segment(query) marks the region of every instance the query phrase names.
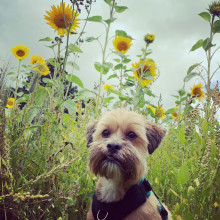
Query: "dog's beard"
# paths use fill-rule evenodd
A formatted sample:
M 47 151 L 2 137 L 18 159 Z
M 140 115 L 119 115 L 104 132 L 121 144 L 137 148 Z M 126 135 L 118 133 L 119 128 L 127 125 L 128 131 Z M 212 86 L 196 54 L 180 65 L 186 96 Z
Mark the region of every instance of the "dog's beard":
M 135 148 L 131 145 L 124 144 L 122 145 L 122 149 L 120 150 L 116 153 L 112 155 L 108 153 L 106 146 L 106 142 L 104 143 L 100 143 L 94 142 L 91 147 L 90 155 L 89 160 L 89 165 L 91 172 L 95 174 L 95 175 L 99 175 L 108 179 L 123 178 L 125 180 L 131 179 L 135 178 L 143 173 L 145 168 L 141 161 L 141 156 L 137 149 Z

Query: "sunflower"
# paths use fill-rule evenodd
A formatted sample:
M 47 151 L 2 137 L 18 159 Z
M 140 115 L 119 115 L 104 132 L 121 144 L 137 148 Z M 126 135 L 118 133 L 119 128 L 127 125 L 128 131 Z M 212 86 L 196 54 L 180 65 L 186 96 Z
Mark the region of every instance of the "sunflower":
M 8 102 L 6 106 L 8 108 L 13 108 L 15 104 L 15 99 L 13 98 L 8 98 Z
M 203 89 L 201 88 L 204 88 L 202 84 L 200 83 L 196 85 L 194 83 L 194 85 L 191 89 L 191 94 L 194 98 L 195 96 L 200 102 L 205 96 L 205 92 L 201 90 Z
M 177 120 L 178 119 L 178 115 L 177 110 L 179 107 L 177 106 L 173 109 L 175 109 L 175 112 L 171 114 L 172 118 L 176 119 Z M 182 119 L 182 113 L 179 118 Z
M 56 31 L 58 32 L 58 35 L 64 36 L 62 35 L 67 34 L 67 29 L 71 28 L 70 29 L 70 31 L 76 31 L 76 28 L 79 27 L 79 22 L 77 21 L 81 20 L 77 18 L 79 15 L 79 13 L 72 9 L 71 5 L 68 4 L 66 7 L 64 2 L 63 5 L 61 1 L 60 5 L 54 6 L 56 5 L 52 5 L 50 11 L 46 11 L 47 15 L 44 15 L 44 19 L 48 21 L 47 24 Z
M 152 110 L 152 111 L 155 116 L 155 118 L 157 118 L 159 120 L 163 119 L 165 116 L 164 112 L 165 112 L 164 108 L 161 106 L 159 107 L 158 105 L 155 109 L 154 107 L 149 105 L 148 108 Z
M 146 43 L 152 43 L 154 41 L 155 37 L 155 35 L 153 34 L 148 34 L 146 35 L 145 35 L 144 39 Z
M 214 2 L 210 5 L 209 6 L 209 12 L 213 15 L 220 17 L 220 1 L 216 2 Z
M 39 63 L 44 64 L 45 62 L 45 61 L 41 56 L 37 55 L 33 55 L 30 60 L 30 65 L 32 65 L 36 63 Z
M 42 61 L 38 61 L 39 65 L 36 67 L 32 69 L 35 70 L 39 72 L 40 74 L 45 76 L 49 74 L 49 69 L 47 65 Z
M 116 36 L 113 41 L 113 43 L 115 50 L 119 52 L 124 54 L 125 53 L 127 52 L 131 45 L 131 41 L 133 41 L 129 38 L 124 37 L 120 36 Z
M 111 85 L 106 84 L 105 86 L 104 84 L 104 89 L 108 92 L 109 89 L 114 89 L 115 87 Z
M 23 45 L 18 45 L 16 46 L 11 49 L 11 51 L 15 57 L 16 59 L 21 60 L 26 59 L 29 54 L 29 48 Z
M 152 60 L 148 58 L 144 61 L 144 67 L 141 60 L 140 59 L 138 63 L 133 63 L 132 66 L 137 70 L 133 71 L 134 77 L 139 82 L 141 78 L 141 86 L 145 86 L 146 87 L 150 85 L 156 77 L 157 76 L 156 71 L 157 68 L 155 62 Z M 142 73 L 142 69 L 143 67 L 143 71 Z

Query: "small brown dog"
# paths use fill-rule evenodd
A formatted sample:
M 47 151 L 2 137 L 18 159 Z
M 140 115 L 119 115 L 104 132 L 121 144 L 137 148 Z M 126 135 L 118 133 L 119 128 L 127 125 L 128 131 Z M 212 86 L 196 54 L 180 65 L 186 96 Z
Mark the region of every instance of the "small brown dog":
M 96 175 L 100 176 L 95 193 L 94 193 L 92 206 L 87 215 L 87 220 L 159 220 L 172 219 L 170 212 L 168 213 L 153 191 L 149 183 L 143 177 L 146 173 L 146 157 L 147 153 L 151 153 L 157 148 L 166 132 L 158 126 L 146 120 L 143 116 L 134 112 L 130 112 L 121 109 L 117 109 L 103 115 L 99 121 L 95 121 L 89 126 L 87 131 L 88 145 L 90 149 L 89 164 L 90 171 Z

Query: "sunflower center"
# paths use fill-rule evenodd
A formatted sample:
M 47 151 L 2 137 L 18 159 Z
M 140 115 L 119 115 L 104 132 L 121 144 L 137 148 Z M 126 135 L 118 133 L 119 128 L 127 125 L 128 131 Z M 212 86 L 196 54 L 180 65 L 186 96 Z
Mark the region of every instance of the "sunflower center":
M 65 20 L 63 16 L 61 17 L 57 16 L 56 18 L 55 16 L 54 22 L 58 28 L 67 28 L 68 27 L 70 22 L 68 18 L 65 17 Z M 66 24 L 65 22 L 66 20 Z
M 118 43 L 117 46 L 118 50 L 120 51 L 124 50 L 125 52 L 128 48 L 128 44 L 126 42 L 122 41 Z
M 13 102 L 12 101 L 8 101 L 8 105 L 11 106 L 13 106 Z
M 17 52 L 16 50 L 16 55 L 20 57 L 23 57 L 25 54 L 26 53 L 22 50 L 18 50 Z
M 150 73 L 150 67 L 146 65 L 145 65 L 143 69 L 143 72 L 144 74 L 149 71 Z M 141 66 L 137 71 L 138 76 L 140 77 L 141 75 Z
M 177 117 L 178 116 L 177 113 L 173 113 L 173 115 L 172 113 L 173 117 Z
M 198 97 L 199 97 L 203 94 L 202 93 L 200 88 L 196 88 L 193 90 L 193 94 Z

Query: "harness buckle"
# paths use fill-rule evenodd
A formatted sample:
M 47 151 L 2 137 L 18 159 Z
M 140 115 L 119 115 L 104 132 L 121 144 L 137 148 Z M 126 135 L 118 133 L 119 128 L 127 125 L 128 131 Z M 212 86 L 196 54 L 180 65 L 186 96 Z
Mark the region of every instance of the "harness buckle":
M 97 219 L 100 220 L 105 220 L 107 217 L 109 213 L 107 211 L 105 217 L 100 219 L 99 216 L 99 214 L 102 213 L 100 212 L 104 210 L 99 210 L 97 214 Z

